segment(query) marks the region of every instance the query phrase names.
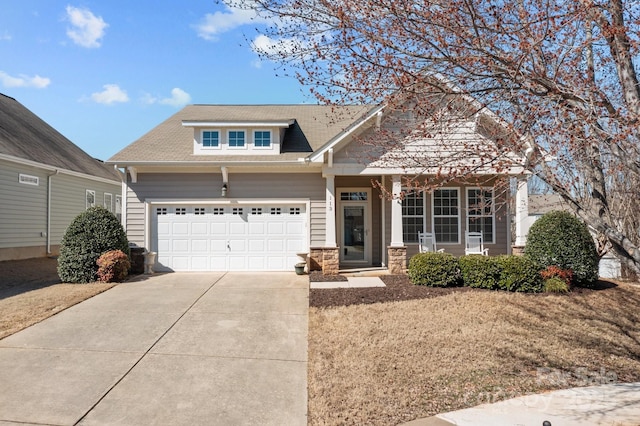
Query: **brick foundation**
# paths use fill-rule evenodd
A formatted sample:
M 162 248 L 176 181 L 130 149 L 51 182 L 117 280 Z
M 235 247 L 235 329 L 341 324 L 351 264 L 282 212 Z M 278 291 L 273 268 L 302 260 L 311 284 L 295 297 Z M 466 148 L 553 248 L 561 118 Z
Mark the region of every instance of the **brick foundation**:
M 407 270 L 407 252 L 406 247 L 388 247 L 388 269 L 390 274 L 406 274 Z
M 310 247 L 310 254 L 308 260 L 308 267 L 309 271 L 321 271 L 326 275 L 337 275 L 339 270 L 339 247 Z

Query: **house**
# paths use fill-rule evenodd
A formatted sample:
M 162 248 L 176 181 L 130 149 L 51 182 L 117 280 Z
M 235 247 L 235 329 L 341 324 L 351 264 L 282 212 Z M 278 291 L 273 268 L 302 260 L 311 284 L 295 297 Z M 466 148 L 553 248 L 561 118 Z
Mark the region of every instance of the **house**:
M 116 171 L 91 157 L 13 98 L 0 94 L 0 261 L 57 255 L 65 230 L 74 218 L 88 207 L 101 204 L 118 215 L 121 211 L 122 182 Z
M 417 120 L 409 111 L 395 111 L 382 106 L 260 105 L 189 105 L 107 160 L 126 172 L 126 195 L 123 206 L 123 221 L 130 241 L 157 254 L 156 270 L 199 271 L 293 270 L 296 263 L 309 254 L 309 267 L 330 274 L 345 268 L 386 267 L 392 272 L 404 272 L 409 258 L 418 251 L 418 231 L 434 232 L 438 247 L 456 255 L 464 254 L 464 237 L 467 230 L 482 231 L 490 254 L 510 253 L 511 246 L 507 204 L 508 191 L 495 191 L 496 184 L 523 171 L 515 157 L 513 167 L 499 170 L 495 166 L 478 167 L 473 180 L 449 182 L 430 191 L 406 190 L 407 177 L 438 176 L 442 166 L 425 167 L 425 162 L 407 164 L 427 152 L 446 152 L 459 163 L 472 163 L 469 144 L 494 145 L 495 138 L 490 129 L 499 128 L 489 113 L 462 117 L 439 138 L 403 136 L 404 144 L 370 147 L 364 142 L 391 135 L 402 120 Z

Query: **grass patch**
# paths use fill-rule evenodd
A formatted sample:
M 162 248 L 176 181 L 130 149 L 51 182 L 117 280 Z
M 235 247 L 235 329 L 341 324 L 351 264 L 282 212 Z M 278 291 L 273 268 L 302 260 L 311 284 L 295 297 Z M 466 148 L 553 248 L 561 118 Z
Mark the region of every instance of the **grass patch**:
M 533 295 L 486 291 L 458 292 L 425 299 L 334 307 L 310 307 L 309 330 L 309 424 L 395 424 L 440 413 L 541 391 L 614 382 L 640 381 L 640 331 L 637 326 L 640 321 L 640 288 L 625 283 L 611 288 L 571 295 Z

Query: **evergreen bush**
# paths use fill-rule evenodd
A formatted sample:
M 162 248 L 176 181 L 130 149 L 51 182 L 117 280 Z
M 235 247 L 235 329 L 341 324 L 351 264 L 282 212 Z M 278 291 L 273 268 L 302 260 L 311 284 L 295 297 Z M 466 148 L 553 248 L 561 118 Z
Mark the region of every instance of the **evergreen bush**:
M 579 286 L 591 286 L 598 280 L 598 264 L 599 260 L 596 250 L 595 243 L 585 224 L 568 212 L 554 211 L 544 215 L 531 226 L 525 248 L 525 255 L 538 264 L 541 270 L 553 265 L 565 270 L 572 270 L 574 283 Z
M 130 251 L 125 232 L 118 220 L 112 213 L 102 207 L 91 207 L 76 217 L 68 227 L 62 239 L 57 269 L 59 277 L 62 282 L 73 283 L 85 283 L 95 281 L 98 268 L 97 260 L 103 253 L 113 250 L 120 250 L 129 257 Z
M 500 265 L 495 261 L 496 257 L 482 256 L 484 255 L 473 254 L 459 257 L 459 263 L 464 286 L 488 289 L 496 289 L 501 273 Z
M 461 285 L 461 277 L 458 259 L 449 253 L 428 252 L 414 255 L 409 261 L 408 275 L 413 284 L 440 287 L 446 287 Z
M 509 255 L 495 256 L 495 261 L 500 271 L 500 275 L 495 288 L 515 292 L 541 292 L 543 289 L 543 281 L 537 264 L 529 258 L 522 256 Z

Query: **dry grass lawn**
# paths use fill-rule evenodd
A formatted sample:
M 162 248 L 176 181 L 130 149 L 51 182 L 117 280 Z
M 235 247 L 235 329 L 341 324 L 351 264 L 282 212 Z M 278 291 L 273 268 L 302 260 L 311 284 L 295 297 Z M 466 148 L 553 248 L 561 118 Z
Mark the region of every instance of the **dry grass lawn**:
M 0 299 L 0 313 L 0 339 L 39 322 L 55 314 L 114 286 L 114 284 L 98 283 L 88 284 L 57 284 L 24 292 L 10 297 Z
M 460 293 L 429 299 L 328 308 L 311 308 L 309 328 L 309 424 L 344 424 L 391 425 L 444 412 L 546 390 L 615 382 L 640 381 L 640 287 L 622 283 L 614 288 L 569 296 L 553 295 L 529 295 L 484 291 Z

